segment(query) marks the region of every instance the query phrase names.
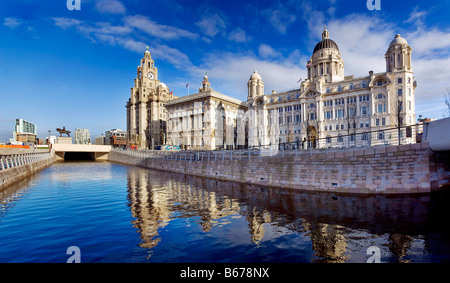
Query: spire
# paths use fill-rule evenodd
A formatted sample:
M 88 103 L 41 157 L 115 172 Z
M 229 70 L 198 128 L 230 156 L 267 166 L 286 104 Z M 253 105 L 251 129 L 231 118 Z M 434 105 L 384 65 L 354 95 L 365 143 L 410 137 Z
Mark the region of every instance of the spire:
M 202 88 L 199 89 L 199 92 L 205 92 L 211 89 L 211 85 L 208 78 L 207 73 L 208 72 L 205 72 L 205 76 L 204 76 L 202 84 Z
M 323 32 L 322 35 L 322 40 L 330 38 L 329 37 L 329 33 L 326 27 L 326 24 Z

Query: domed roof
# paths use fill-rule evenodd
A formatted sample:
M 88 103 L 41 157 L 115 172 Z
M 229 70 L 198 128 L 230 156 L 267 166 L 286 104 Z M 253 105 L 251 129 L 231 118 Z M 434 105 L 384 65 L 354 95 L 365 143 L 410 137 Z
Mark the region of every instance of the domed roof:
M 401 34 L 397 34 L 394 39 L 390 44 L 389 47 L 396 45 L 408 45 L 407 41 L 403 38 L 399 35 Z
M 255 70 L 253 74 L 251 75 L 250 79 L 257 79 L 262 80 L 262 79 L 258 72 Z
M 329 33 L 326 27 L 325 27 L 323 32 L 322 35 L 322 40 L 318 43 L 317 44 L 314 49 L 313 54 L 318 51 L 322 49 L 330 48 L 339 51 L 339 49 L 337 45 L 333 40 L 329 39 Z
M 337 45 L 333 40 L 327 38 L 325 39 L 324 39 L 318 43 L 317 44 L 314 49 L 313 53 L 314 53 L 322 49 L 329 48 L 335 49 L 339 51 L 339 49 Z
M 167 86 L 162 82 L 161 81 L 158 85 L 158 87 L 167 88 Z

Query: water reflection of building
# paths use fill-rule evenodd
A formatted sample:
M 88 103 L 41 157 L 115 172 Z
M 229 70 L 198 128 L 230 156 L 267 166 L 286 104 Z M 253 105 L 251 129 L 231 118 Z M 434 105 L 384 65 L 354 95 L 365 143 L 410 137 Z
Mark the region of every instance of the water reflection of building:
M 414 236 L 426 230 L 428 215 L 423 200 L 418 202 L 413 196 L 398 199 L 378 196 L 348 197 L 339 196 L 337 200 L 327 193 L 314 194 L 273 188 L 263 188 L 251 185 L 233 183 L 163 172 L 140 169 L 129 170 L 128 182 L 131 213 L 136 219 L 134 223 L 141 234 L 143 248 L 154 248 L 160 241 L 159 229 L 167 225 L 175 218 L 190 218 L 195 220 L 204 232 L 209 232 L 216 226 L 226 225 L 232 221 L 232 217 L 244 217 L 248 224 L 250 240 L 257 245 L 288 233 L 310 238 L 315 262 L 348 262 L 356 251 L 364 256 L 360 258 L 363 262 L 366 250 L 370 245 L 372 237 L 378 237 L 385 247 L 390 261 L 403 261 L 408 254 Z M 361 242 L 359 238 L 363 239 L 364 245 L 354 245 Z M 270 226 L 271 233 L 266 232 Z M 271 229 L 278 227 L 283 229 Z M 371 239 L 366 238 L 369 234 Z

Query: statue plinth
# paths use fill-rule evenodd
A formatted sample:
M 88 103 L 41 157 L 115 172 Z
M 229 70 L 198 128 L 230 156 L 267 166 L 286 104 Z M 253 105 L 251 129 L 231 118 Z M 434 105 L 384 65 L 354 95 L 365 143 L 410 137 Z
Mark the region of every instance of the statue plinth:
M 55 144 L 72 144 L 73 142 L 72 143 L 72 138 L 70 137 L 57 137 Z

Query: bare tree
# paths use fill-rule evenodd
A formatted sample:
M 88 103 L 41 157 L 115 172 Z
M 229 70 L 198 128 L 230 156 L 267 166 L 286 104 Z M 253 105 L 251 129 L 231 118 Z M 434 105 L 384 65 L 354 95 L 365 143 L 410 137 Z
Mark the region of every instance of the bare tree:
M 346 108 L 345 119 L 347 123 L 347 133 L 348 147 L 350 147 L 350 135 L 354 135 L 355 140 L 354 141 L 356 147 L 356 104 L 354 103 L 347 103 Z
M 391 123 L 396 129 L 397 127 L 398 135 L 398 143 L 400 146 L 401 142 L 401 130 L 404 125 L 405 118 L 405 114 L 403 102 L 401 98 L 395 100 L 391 106 L 392 107 L 391 116 Z

